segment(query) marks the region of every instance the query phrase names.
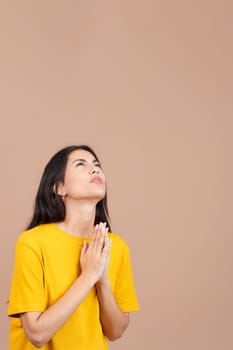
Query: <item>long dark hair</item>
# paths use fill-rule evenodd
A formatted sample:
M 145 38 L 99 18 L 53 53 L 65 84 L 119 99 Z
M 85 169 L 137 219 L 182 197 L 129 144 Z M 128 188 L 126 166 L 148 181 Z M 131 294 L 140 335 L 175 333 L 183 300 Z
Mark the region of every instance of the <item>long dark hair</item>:
M 63 221 L 66 215 L 64 202 L 59 194 L 55 193 L 54 188 L 57 188 L 59 183 L 64 182 L 65 173 L 68 157 L 70 153 L 76 150 L 83 150 L 87 151 L 93 155 L 95 159 L 99 162 L 98 158 L 94 151 L 88 145 L 74 145 L 62 149 L 55 154 L 48 163 L 45 168 L 41 179 L 36 197 L 33 215 L 30 223 L 26 229 L 30 229 L 38 225 Z M 107 203 L 107 192 L 104 198 L 98 202 L 96 206 L 95 225 L 101 222 L 106 222 L 109 231 L 111 231 L 110 220 Z

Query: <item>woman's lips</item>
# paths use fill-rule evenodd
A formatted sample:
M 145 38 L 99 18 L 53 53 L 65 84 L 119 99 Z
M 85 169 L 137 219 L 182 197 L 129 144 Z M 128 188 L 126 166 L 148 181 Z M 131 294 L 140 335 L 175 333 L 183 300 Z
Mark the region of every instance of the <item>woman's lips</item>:
M 99 184 L 103 184 L 103 180 L 98 176 L 96 176 L 92 178 L 90 182 L 93 183 Z

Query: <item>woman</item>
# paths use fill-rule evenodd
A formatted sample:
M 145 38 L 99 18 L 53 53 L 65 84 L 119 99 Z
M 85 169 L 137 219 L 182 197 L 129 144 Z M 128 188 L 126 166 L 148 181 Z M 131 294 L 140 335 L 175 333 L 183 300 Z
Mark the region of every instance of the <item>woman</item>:
M 128 245 L 117 234 L 109 233 L 110 227 L 107 205 L 106 183 L 104 174 L 99 161 L 94 151 L 88 145 L 66 147 L 54 155 L 45 168 L 37 193 L 33 218 L 26 231 L 21 234 L 16 244 L 14 269 L 9 304 L 8 314 L 11 318 L 10 337 L 10 350 L 28 350 L 38 348 L 50 350 L 103 350 L 108 349 L 108 340 L 112 341 L 121 337 L 129 323 L 129 312 L 138 310 L 138 303 L 134 288 Z

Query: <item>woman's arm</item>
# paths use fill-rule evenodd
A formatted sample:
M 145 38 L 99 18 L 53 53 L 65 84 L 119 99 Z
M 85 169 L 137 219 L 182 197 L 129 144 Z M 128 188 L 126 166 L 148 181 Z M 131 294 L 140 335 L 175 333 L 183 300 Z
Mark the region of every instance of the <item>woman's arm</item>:
M 103 230 L 96 229 L 89 245 L 85 241 L 81 253 L 80 262 L 82 271 L 81 274 L 63 296 L 56 301 L 56 302 L 43 312 L 28 312 L 20 315 L 22 325 L 29 340 L 37 347 L 41 347 L 48 342 L 70 317 L 84 299 L 90 290 L 100 278 L 102 275 L 106 264 L 106 260 L 109 254 L 109 245 L 104 245 L 105 238 L 105 231 Z
M 20 315 L 21 321 L 26 335 L 33 345 L 39 348 L 48 342 L 52 337 L 63 325 L 69 318 L 76 309 L 81 303 L 88 293 L 94 284 L 86 276 L 81 274 L 80 276 L 73 284 L 65 294 L 46 310 L 43 312 L 30 312 L 24 313 Z
M 107 254 L 105 267 L 102 275 L 96 284 L 96 289 L 100 307 L 100 318 L 102 326 L 104 333 L 110 341 L 114 341 L 122 336 L 129 323 L 129 313 L 124 313 L 119 307 L 116 301 L 109 282 L 107 274 L 109 262 L 111 241 L 107 236 L 108 229 L 106 229 L 106 236 L 104 244 L 107 248 L 108 254 Z
M 129 314 L 122 312 L 117 303 L 111 289 L 109 281 L 108 281 L 107 277 L 102 279 L 96 284 L 97 296 L 99 301 L 100 309 L 100 317 L 104 333 L 110 341 L 114 341 L 122 336 L 129 323 Z

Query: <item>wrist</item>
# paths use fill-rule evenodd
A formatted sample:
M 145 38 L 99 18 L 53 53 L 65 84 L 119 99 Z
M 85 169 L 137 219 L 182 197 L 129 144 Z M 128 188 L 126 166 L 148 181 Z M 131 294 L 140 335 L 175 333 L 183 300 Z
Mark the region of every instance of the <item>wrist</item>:
M 96 283 L 96 287 L 99 288 L 105 287 L 109 288 L 110 286 L 110 282 L 107 276 L 103 276 L 105 277 L 101 277 Z
M 95 276 L 87 273 L 85 272 L 81 272 L 80 277 L 79 275 L 78 280 L 83 281 L 81 282 L 85 284 L 89 287 L 92 288 L 95 284 L 97 280 Z

